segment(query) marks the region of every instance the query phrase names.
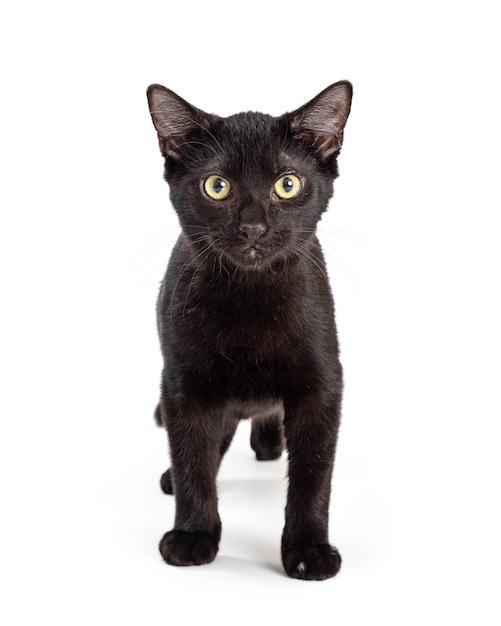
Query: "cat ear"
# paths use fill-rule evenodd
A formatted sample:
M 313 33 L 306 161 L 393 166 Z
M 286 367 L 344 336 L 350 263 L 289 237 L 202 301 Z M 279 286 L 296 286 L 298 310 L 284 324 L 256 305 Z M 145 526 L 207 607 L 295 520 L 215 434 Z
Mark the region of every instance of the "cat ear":
M 210 123 L 210 116 L 202 111 L 192 106 L 174 92 L 158 84 L 149 85 L 147 92 L 149 107 L 153 123 L 157 131 L 162 154 L 167 157 L 180 158 L 179 148 L 188 140 L 189 136 L 201 128 L 209 129 Z
M 344 128 L 350 112 L 352 93 L 352 84 L 347 81 L 340 81 L 330 86 L 324 90 L 312 100 L 295 111 L 287 114 L 290 130 L 308 144 L 313 145 L 320 156 L 324 160 L 340 150 L 342 145 Z

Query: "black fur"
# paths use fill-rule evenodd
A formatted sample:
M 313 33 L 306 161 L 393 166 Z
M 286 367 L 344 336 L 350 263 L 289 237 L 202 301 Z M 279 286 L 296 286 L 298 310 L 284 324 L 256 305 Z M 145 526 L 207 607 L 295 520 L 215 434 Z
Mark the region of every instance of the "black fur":
M 216 474 L 240 419 L 253 417 L 251 445 L 259 460 L 277 459 L 286 444 L 289 460 L 289 482 L 281 558 L 287 575 L 297 578 L 323 579 L 336 575 L 342 559 L 328 541 L 328 518 L 330 487 L 342 400 L 342 377 L 332 299 L 321 249 L 315 234 L 316 225 L 331 196 L 344 129 L 351 102 L 351 85 L 345 81 L 332 85 L 300 109 L 277 118 L 257 113 L 244 113 L 225 118 L 203 113 L 166 88 L 153 84 L 148 91 L 150 109 L 165 160 L 165 177 L 183 230 L 171 256 L 158 301 L 158 327 L 164 363 L 160 401 L 155 418 L 168 429 L 172 467 L 162 476 L 161 489 L 176 496 L 175 525 L 160 541 L 161 554 L 170 565 L 208 564 L 216 555 L 222 529 L 217 507 Z M 211 199 L 204 189 L 204 181 L 211 175 L 223 176 L 232 186 L 226 199 Z M 275 191 L 275 182 L 286 174 L 298 176 L 301 191 L 294 197 L 280 198 Z

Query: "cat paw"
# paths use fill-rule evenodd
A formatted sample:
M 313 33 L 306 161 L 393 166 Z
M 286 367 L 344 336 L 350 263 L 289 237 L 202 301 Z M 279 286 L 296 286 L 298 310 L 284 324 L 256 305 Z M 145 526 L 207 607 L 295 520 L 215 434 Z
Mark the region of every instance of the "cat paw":
M 282 448 L 268 448 L 263 447 L 259 448 L 254 449 L 256 457 L 256 460 L 261 461 L 267 461 L 276 460 L 280 458 L 282 453 Z
M 164 535 L 159 545 L 159 549 L 163 558 L 168 564 L 178 566 L 200 565 L 209 563 L 213 561 L 218 551 L 218 542 L 209 534 L 176 530 L 172 530 Z
M 256 455 L 256 459 L 260 461 L 276 460 L 280 458 L 284 447 L 284 443 L 281 420 L 275 417 L 266 421 L 262 421 L 255 419 L 252 424 L 251 437 L 250 444 Z
M 175 492 L 174 491 L 172 476 L 171 471 L 169 468 L 167 471 L 162 474 L 160 481 L 161 490 L 166 494 L 171 495 Z
M 282 555 L 282 561 L 287 575 L 293 578 L 308 580 L 323 580 L 335 576 L 338 572 L 341 566 L 341 557 L 336 548 L 326 544 L 302 545 L 296 544 L 284 551 Z

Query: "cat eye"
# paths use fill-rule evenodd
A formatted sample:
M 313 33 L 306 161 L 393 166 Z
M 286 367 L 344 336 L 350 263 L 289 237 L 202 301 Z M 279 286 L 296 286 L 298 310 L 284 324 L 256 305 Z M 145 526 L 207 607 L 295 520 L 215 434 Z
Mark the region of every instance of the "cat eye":
M 221 176 L 217 175 L 211 175 L 205 180 L 203 184 L 203 188 L 205 192 L 211 199 L 216 200 L 223 200 L 229 196 L 231 189 L 231 183 L 225 178 Z
M 275 182 L 274 187 L 274 191 L 277 196 L 282 199 L 288 199 L 296 197 L 300 192 L 302 188 L 302 184 L 300 178 L 293 174 L 288 174 L 281 177 Z

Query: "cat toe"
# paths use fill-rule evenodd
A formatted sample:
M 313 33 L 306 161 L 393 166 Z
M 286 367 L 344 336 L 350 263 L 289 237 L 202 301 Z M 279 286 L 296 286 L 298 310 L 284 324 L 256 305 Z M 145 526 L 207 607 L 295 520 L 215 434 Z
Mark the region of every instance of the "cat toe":
M 308 580 L 323 580 L 335 576 L 338 572 L 341 566 L 341 557 L 336 548 L 333 547 L 328 544 L 316 544 L 311 546 L 294 545 L 290 548 L 284 551 L 282 558 L 284 568 L 288 576 L 299 579 Z
M 280 458 L 282 454 L 282 447 L 278 448 L 263 448 L 255 450 L 256 459 L 259 461 L 265 461 L 276 460 Z
M 172 530 L 164 535 L 158 547 L 163 558 L 168 564 L 178 566 L 200 565 L 209 563 L 213 561 L 218 551 L 218 544 L 211 535 L 202 533 L 196 533 L 177 530 Z
M 280 458 L 284 447 L 284 442 L 281 421 L 275 418 L 264 422 L 257 420 L 253 421 L 250 441 L 251 447 L 254 450 L 257 460 L 262 461 L 275 460 Z

